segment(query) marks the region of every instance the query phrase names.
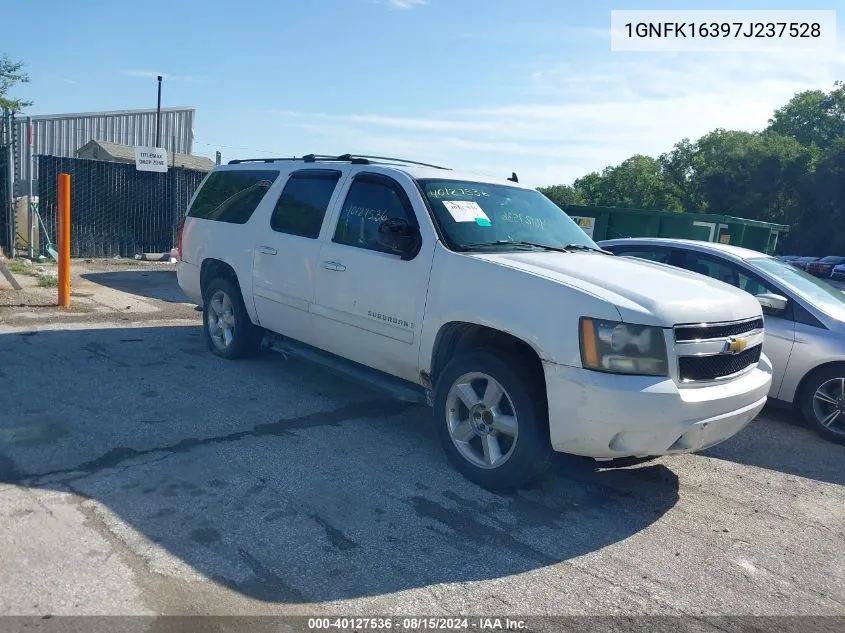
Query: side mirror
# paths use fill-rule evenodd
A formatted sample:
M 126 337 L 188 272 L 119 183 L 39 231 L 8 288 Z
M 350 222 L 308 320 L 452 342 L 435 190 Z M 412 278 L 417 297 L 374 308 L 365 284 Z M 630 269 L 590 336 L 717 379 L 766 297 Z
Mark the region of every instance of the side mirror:
M 388 218 L 379 223 L 378 234 L 378 242 L 390 252 L 399 255 L 404 260 L 412 259 L 416 254 L 421 244 L 421 236 L 419 230 L 403 219 L 397 218 Z
M 780 295 L 769 293 L 762 293 L 764 294 L 756 295 L 756 297 L 763 308 L 778 312 L 785 310 L 787 306 L 788 299 Z

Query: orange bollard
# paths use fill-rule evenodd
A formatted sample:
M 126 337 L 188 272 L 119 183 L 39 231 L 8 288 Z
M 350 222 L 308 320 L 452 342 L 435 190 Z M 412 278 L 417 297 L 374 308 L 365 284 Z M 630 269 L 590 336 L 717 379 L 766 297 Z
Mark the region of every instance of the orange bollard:
M 58 306 L 65 308 L 70 307 L 70 222 L 71 200 L 71 179 L 69 174 L 61 172 L 58 176 L 58 187 L 57 242 L 59 255 L 58 270 Z

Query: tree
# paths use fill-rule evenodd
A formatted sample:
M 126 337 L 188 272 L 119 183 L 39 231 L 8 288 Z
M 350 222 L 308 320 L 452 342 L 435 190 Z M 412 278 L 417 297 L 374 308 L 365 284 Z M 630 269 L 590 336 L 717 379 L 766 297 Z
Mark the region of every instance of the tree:
M 571 186 L 561 185 L 546 188 L 565 201 L 581 199 L 592 205 L 715 213 L 790 225 L 790 233 L 783 247 L 797 254 L 845 254 L 845 83 L 837 82 L 829 93 L 819 90 L 798 93 L 774 113 L 766 130 L 756 132 L 716 129 L 696 140 L 682 139 L 668 152 L 656 158 L 637 154 L 618 164 L 576 179 Z
M 774 222 L 788 221 L 795 194 L 793 184 L 807 173 L 811 155 L 795 139 L 772 132 L 755 133 L 717 129 L 699 139 L 686 156 L 689 162 L 687 174 L 685 198 L 688 210 L 723 214 Z
M 573 185 L 591 204 L 602 206 L 613 206 L 633 208 L 680 210 L 680 202 L 667 186 L 660 161 L 646 155 L 635 155 L 615 167 L 607 167 L 599 174 L 594 172 L 576 180 Z
M 793 138 L 803 145 L 808 147 L 815 145 L 821 148 L 828 148 L 839 138 L 845 137 L 845 84 L 839 81 L 834 84 L 834 89 L 828 94 L 820 90 L 807 91 L 796 94 L 788 103 L 776 111 L 770 120 L 768 130 Z
M 22 100 L 13 98 L 9 95 L 10 90 L 19 84 L 26 83 L 30 81 L 28 74 L 23 71 L 24 65 L 23 61 L 13 61 L 7 54 L 3 54 L 0 58 L 0 108 L 4 108 L 14 112 L 19 112 L 25 107 L 31 106 L 32 102 Z
M 559 206 L 576 205 L 584 205 L 587 201 L 583 194 L 572 186 L 566 185 L 553 185 L 555 186 L 537 188 L 538 190 L 546 196 L 553 202 Z

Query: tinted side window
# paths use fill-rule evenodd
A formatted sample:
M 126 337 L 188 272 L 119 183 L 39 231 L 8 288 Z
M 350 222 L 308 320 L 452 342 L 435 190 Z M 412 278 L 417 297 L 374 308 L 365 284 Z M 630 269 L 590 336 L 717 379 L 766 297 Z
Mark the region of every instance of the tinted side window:
M 643 247 L 643 248 L 614 249 L 614 251 L 617 255 L 644 259 L 661 263 L 668 263 L 671 252 L 664 249 L 648 249 Z
M 334 242 L 382 252 L 390 252 L 378 242 L 378 230 L 380 222 L 389 218 L 401 219 L 414 224 L 413 213 L 408 198 L 399 184 L 388 179 L 368 176 L 358 176 L 351 186 L 343 205 L 333 240 Z
M 247 222 L 279 174 L 279 170 L 233 170 L 229 171 L 218 171 L 211 174 L 198 194 L 187 216 L 236 224 L 243 224 Z
M 780 295 L 784 294 L 752 272 L 729 262 L 687 251 L 684 256 L 684 268 L 698 272 L 732 285 L 745 291 L 754 296 L 767 293 Z M 792 319 L 792 301 L 788 301 L 787 310 L 783 312 L 776 312 L 763 307 L 763 313 L 788 319 Z
M 318 238 L 330 200 L 342 172 L 331 170 L 304 170 L 293 173 L 285 186 L 275 207 L 270 222 L 274 231 L 311 238 Z
M 688 270 L 699 273 L 729 284 L 735 286 L 739 287 L 737 271 L 728 263 L 693 252 L 686 252 L 681 260 L 682 262 L 682 267 Z

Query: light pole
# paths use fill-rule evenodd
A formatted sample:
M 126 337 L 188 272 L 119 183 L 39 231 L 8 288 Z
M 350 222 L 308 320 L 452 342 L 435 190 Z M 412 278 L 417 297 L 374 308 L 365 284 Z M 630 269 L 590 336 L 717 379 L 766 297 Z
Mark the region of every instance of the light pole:
M 157 114 L 156 119 L 156 148 L 160 148 L 160 130 L 161 108 L 161 94 L 162 76 L 157 76 L 158 88 Z

